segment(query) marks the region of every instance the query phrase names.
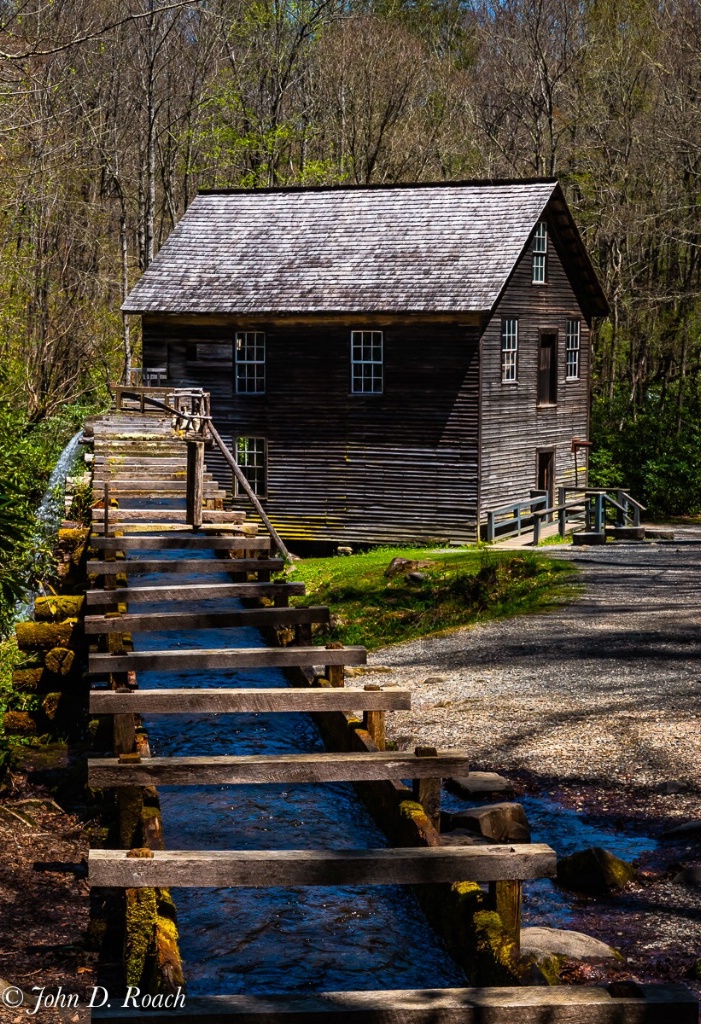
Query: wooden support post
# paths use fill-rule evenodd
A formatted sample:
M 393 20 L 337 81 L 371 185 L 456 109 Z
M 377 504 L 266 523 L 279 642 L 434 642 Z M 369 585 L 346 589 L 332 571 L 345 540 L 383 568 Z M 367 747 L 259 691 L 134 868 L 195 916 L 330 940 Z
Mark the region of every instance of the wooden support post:
M 333 687 L 343 687 L 345 684 L 345 666 L 342 664 L 335 664 L 325 666 L 325 677 Z M 326 650 L 334 650 L 343 648 L 342 644 L 334 642 L 326 645 Z
M 420 778 L 413 780 L 413 798 L 422 805 L 427 816 L 437 831 L 440 831 L 441 787 L 441 778 Z M 414 752 L 416 757 L 437 757 L 437 748 L 427 746 L 417 746 Z
M 533 546 L 538 546 L 540 542 L 541 517 L 539 513 L 535 512 L 533 518 Z
M 487 541 L 492 543 L 495 539 L 495 517 L 494 512 L 487 512 Z
M 295 644 L 298 646 L 312 646 L 312 622 L 300 623 L 295 626 Z
M 110 505 L 110 485 L 106 482 L 104 486 L 104 522 L 103 533 L 105 537 L 110 536 L 110 527 L 109 523 L 110 519 L 109 511 Z
M 381 710 L 376 711 L 370 710 L 363 713 L 363 726 L 367 731 L 378 749 L 383 751 L 386 750 L 386 716 L 385 711 Z M 363 689 L 372 692 L 382 690 L 378 684 L 366 684 Z
M 196 529 L 200 529 L 203 521 L 204 471 L 204 442 L 200 440 L 187 440 L 187 480 L 186 503 L 186 523 Z
M 520 953 L 520 937 L 522 918 L 522 882 L 517 880 L 490 882 L 490 895 L 493 908 L 499 915 L 509 939 L 515 945 L 514 957 L 518 957 Z

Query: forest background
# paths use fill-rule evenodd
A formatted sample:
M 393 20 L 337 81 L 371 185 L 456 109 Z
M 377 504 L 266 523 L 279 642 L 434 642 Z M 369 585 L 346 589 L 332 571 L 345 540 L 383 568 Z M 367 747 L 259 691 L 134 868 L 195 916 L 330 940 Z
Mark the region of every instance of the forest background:
M 558 176 L 611 302 L 611 317 L 595 329 L 592 482 L 626 486 L 658 516 L 701 513 L 701 7 L 696 0 L 178 0 L 0 0 L 0 471 L 0 598 L 9 599 L 27 564 L 32 511 L 58 452 L 87 410 L 107 403 L 110 384 L 139 361 L 138 338 L 118 313 L 121 300 L 157 251 L 200 187 L 453 180 L 483 177 Z

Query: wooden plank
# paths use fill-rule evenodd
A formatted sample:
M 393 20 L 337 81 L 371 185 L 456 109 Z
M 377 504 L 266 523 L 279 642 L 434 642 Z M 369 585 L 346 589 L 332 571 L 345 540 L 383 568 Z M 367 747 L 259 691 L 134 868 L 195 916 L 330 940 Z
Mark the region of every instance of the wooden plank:
M 370 692 L 360 689 L 331 690 L 318 688 L 304 689 L 267 688 L 251 689 L 209 689 L 193 687 L 172 689 L 140 689 L 130 693 L 122 693 L 109 690 L 95 690 L 90 693 L 90 713 L 102 714 L 133 713 L 143 714 L 184 713 L 252 713 L 263 712 L 366 711 L 407 710 L 411 708 L 411 692 L 394 688 Z
M 202 515 L 204 500 L 204 484 L 205 474 L 204 451 L 204 439 L 193 441 L 187 441 L 187 480 L 186 503 L 186 521 L 196 529 L 203 523 Z
M 150 573 L 193 574 L 256 572 L 281 572 L 286 565 L 282 559 L 235 558 L 217 559 L 199 559 L 174 558 L 170 559 L 127 559 L 109 563 L 97 560 L 87 561 L 87 573 L 101 576 L 116 575 L 124 572 L 128 575 Z
M 270 538 L 264 535 L 252 537 L 244 536 L 233 539 L 229 536 L 217 537 L 184 535 L 180 537 L 154 535 L 145 537 L 132 536 L 120 538 L 114 537 L 96 537 L 90 545 L 100 550 L 122 550 L 126 551 L 149 550 L 227 550 L 266 551 L 270 549 L 271 543 Z
M 91 785 L 106 788 L 116 786 L 188 785 L 288 784 L 372 781 L 392 779 L 396 780 L 414 776 L 448 777 L 467 771 L 469 760 L 462 751 L 443 751 L 434 757 L 418 759 L 408 752 L 328 752 L 307 754 L 171 757 L 143 758 L 139 764 L 123 763 L 111 758 L 89 759 L 89 780 Z
M 156 670 L 163 671 L 177 671 L 195 669 L 228 669 L 307 666 L 321 663 L 353 665 L 365 664 L 367 659 L 366 648 L 359 646 L 348 646 L 330 651 L 320 646 L 303 647 L 292 646 L 283 648 L 232 648 L 189 650 L 161 650 L 116 654 L 102 653 L 89 655 L 89 673 Z M 110 596 L 114 596 L 119 591 L 111 591 Z
M 114 522 L 134 522 L 142 520 L 152 521 L 181 522 L 184 529 L 186 525 L 186 511 L 182 509 L 136 509 L 121 508 L 110 510 L 110 520 Z M 245 521 L 247 514 L 243 511 L 203 510 L 203 523 L 240 523 Z M 92 509 L 92 521 L 101 522 L 104 517 L 104 509 Z
M 89 881 L 92 886 L 139 887 L 275 887 L 451 883 L 468 879 L 479 882 L 507 879 L 529 879 L 555 876 L 557 854 L 543 843 L 467 847 L 397 848 L 375 850 L 193 851 L 154 851 L 153 859 L 130 857 L 125 850 L 91 850 L 89 854 Z
M 166 1008 L 149 1010 L 148 1024 L 201 1024 L 293 1024 L 363 1024 L 698 1024 L 698 1001 L 684 985 L 638 985 L 625 983 L 612 991 L 602 986 L 537 986 L 329 992 L 310 994 L 235 995 L 185 998 L 177 1006 L 171 1002 Z M 114 999 L 111 1007 L 92 1010 L 92 1020 L 98 1024 L 128 1024 L 145 1019 L 143 1010 Z
M 109 592 L 97 589 L 86 591 L 86 602 L 88 607 L 96 607 L 113 605 L 117 602 L 128 602 L 191 601 L 217 599 L 229 597 L 275 597 L 276 594 L 286 592 L 292 595 L 302 595 L 306 591 L 303 583 L 251 583 L 241 583 L 164 585 L 143 587 L 118 588 Z
M 296 626 L 301 624 L 328 623 L 330 619 L 328 606 L 310 606 L 301 608 L 286 608 L 269 607 L 220 612 L 185 612 L 137 613 L 115 616 L 87 615 L 83 622 L 85 633 L 90 635 L 123 632 L 138 633 L 159 631 L 203 629 L 218 629 L 242 626 L 250 627 Z
M 133 523 L 123 522 L 117 525 L 121 533 L 129 534 L 153 533 L 158 534 L 167 532 L 183 534 L 188 530 L 192 536 L 195 532 L 191 527 L 177 523 L 155 522 L 142 521 Z M 225 534 L 229 536 L 248 536 L 255 535 L 258 524 L 231 524 L 203 524 L 196 532 L 200 536 Z M 92 524 L 92 537 L 102 536 L 104 532 L 102 522 Z

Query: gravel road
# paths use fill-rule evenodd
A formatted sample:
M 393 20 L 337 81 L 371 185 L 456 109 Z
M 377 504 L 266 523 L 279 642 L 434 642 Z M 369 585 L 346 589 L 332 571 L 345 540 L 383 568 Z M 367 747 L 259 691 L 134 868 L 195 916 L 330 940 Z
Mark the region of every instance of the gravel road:
M 470 750 L 475 768 L 505 771 L 521 768 L 562 781 L 619 782 L 647 788 L 671 778 L 701 789 L 701 543 L 640 545 L 608 545 L 604 548 L 552 548 L 547 554 L 570 559 L 579 570 L 584 592 L 575 602 L 546 613 L 481 624 L 436 637 L 395 645 L 375 652 L 369 662 L 392 669 L 392 673 L 368 673 L 368 680 L 405 686 L 413 691 L 413 711 L 388 715 L 389 736 L 405 747 L 416 741 Z

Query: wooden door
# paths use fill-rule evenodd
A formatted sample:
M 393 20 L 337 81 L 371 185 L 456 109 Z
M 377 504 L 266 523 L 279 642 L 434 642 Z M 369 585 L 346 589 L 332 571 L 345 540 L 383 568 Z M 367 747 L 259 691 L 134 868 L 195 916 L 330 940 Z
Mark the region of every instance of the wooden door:
M 538 372 L 538 396 L 537 401 L 539 406 L 555 405 L 557 401 L 557 333 L 544 333 L 540 334 Z
M 539 491 L 546 491 L 548 496 L 548 506 L 554 505 L 555 451 L 551 450 L 538 451 L 537 456 L 537 477 L 536 486 Z

